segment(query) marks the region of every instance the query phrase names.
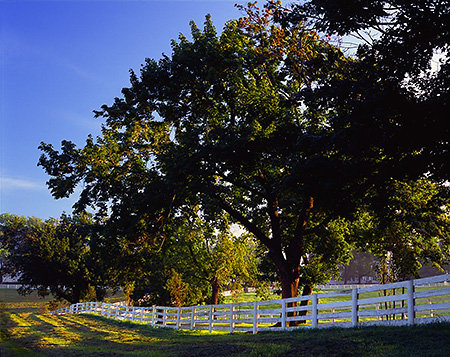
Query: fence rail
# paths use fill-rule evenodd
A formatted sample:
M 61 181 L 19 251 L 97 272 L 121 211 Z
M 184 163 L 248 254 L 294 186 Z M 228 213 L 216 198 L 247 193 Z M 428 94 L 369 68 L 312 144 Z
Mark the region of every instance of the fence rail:
M 409 325 L 441 321 L 450 321 L 450 289 L 448 285 L 450 274 L 420 279 L 389 284 L 364 287 L 285 299 L 213 305 L 204 305 L 188 307 L 166 307 L 162 306 L 142 307 L 134 307 L 98 302 L 88 302 L 75 304 L 55 311 L 50 314 L 94 313 L 110 318 L 132 321 L 150 325 L 180 329 L 222 330 L 232 333 L 236 331 L 246 331 L 254 333 L 266 330 L 284 330 L 296 328 L 316 328 L 333 326 L 340 327 L 349 327 L 363 325 Z M 440 284 L 434 288 L 423 288 L 431 284 Z
M 23 286 L 21 285 L 23 284 L 9 283 L 1 283 L 0 285 L 0 289 L 18 289 Z

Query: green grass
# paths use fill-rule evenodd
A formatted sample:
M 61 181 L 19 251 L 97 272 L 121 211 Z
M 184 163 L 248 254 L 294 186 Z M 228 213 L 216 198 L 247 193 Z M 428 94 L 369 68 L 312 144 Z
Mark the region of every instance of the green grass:
M 50 299 L 40 299 L 35 296 L 21 297 L 13 290 L 0 290 L 1 311 L 0 320 L 0 331 L 1 335 L 0 356 L 147 356 L 321 356 L 450 356 L 450 324 L 434 324 L 409 327 L 375 327 L 344 329 L 299 330 L 287 332 L 266 332 L 255 335 L 239 333 L 231 335 L 215 331 L 212 335 L 202 331 L 182 331 L 164 328 L 155 328 L 134 323 L 116 321 L 93 315 L 74 315 L 54 316 L 43 313 L 46 304 Z

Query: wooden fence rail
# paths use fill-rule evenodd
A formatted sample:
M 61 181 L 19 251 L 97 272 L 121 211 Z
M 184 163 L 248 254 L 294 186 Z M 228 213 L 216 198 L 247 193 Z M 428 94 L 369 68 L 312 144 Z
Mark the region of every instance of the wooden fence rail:
M 110 318 L 132 321 L 150 325 L 180 329 L 222 330 L 232 333 L 236 331 L 246 331 L 255 333 L 266 330 L 284 330 L 296 328 L 317 328 L 333 326 L 340 327 L 349 327 L 363 325 L 409 325 L 441 321 L 450 321 L 450 274 L 389 284 L 365 287 L 326 293 L 319 293 L 306 296 L 285 299 L 213 305 L 204 305 L 188 307 L 166 307 L 162 306 L 142 307 L 134 307 L 98 302 L 79 303 L 51 312 L 51 314 L 94 313 Z M 426 289 L 422 286 L 437 283 L 441 286 Z M 308 305 L 302 306 L 298 303 L 308 299 Z

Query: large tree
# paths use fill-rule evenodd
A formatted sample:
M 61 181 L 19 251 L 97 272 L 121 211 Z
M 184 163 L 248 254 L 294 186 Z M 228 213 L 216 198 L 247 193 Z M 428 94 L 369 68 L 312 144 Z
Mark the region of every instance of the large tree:
M 49 185 L 55 198 L 72 194 L 78 183 L 83 182 L 82 192 L 76 208 L 81 209 L 88 205 L 110 210 L 111 219 L 145 224 L 149 232 L 159 232 L 167 214 L 184 205 L 200 205 L 204 220 L 214 220 L 216 214 L 224 211 L 265 246 L 267 254 L 278 269 L 283 297 L 296 296 L 300 284 L 308 295 L 313 284 L 325 277 L 317 271 L 336 270 L 339 263 L 348 259 L 351 246 L 346 240 L 348 233 L 344 219 L 339 218 L 340 212 L 345 212 L 345 182 L 352 177 L 344 170 L 348 162 L 343 158 L 332 159 L 330 150 L 323 142 L 333 136 L 333 128 L 328 124 L 327 113 L 303 106 L 303 90 L 312 88 L 334 76 L 339 76 L 341 69 L 348 61 L 339 50 L 323 40 L 313 31 L 308 30 L 300 23 L 287 30 L 273 24 L 274 11 L 268 8 L 261 11 L 250 4 L 245 18 L 228 22 L 219 37 L 208 16 L 203 32 L 192 23 L 192 41 L 183 36 L 172 43 L 172 56 L 164 56 L 159 62 L 147 58 L 139 77 L 131 71 L 131 88 L 122 89 L 123 98 L 117 98 L 111 106 L 105 106 L 95 114 L 106 119 L 101 138 L 89 138 L 84 147 L 78 150 L 72 142 L 64 141 L 60 153 L 49 144 L 42 143 L 40 147 L 43 152 L 40 162 L 50 176 Z M 152 240 L 157 234 L 146 233 L 140 240 Z

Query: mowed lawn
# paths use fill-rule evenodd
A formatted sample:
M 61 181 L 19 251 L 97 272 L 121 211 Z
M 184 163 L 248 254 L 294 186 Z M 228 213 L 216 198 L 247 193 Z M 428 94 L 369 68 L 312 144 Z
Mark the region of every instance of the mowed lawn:
M 1 335 L 0 356 L 177 356 L 374 356 L 450 356 L 450 324 L 446 323 L 415 326 L 411 327 L 374 327 L 343 329 L 338 328 L 314 330 L 299 330 L 288 332 L 266 332 L 255 335 L 249 334 L 236 334 L 181 331 L 164 328 L 155 328 L 140 324 L 116 321 L 93 315 L 75 315 L 53 316 L 45 313 L 45 305 L 50 299 L 43 300 L 34 295 L 22 297 L 14 290 L 0 289 L 0 331 Z

